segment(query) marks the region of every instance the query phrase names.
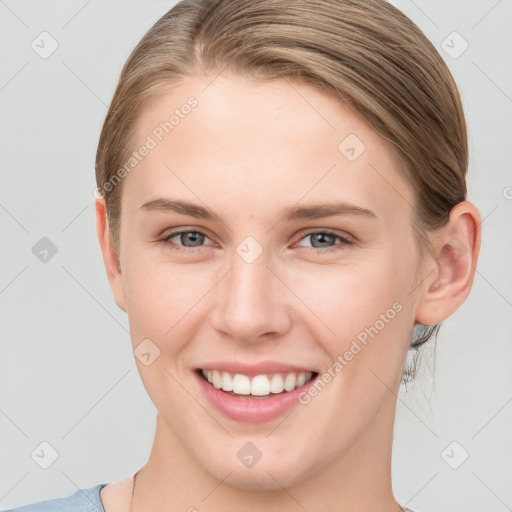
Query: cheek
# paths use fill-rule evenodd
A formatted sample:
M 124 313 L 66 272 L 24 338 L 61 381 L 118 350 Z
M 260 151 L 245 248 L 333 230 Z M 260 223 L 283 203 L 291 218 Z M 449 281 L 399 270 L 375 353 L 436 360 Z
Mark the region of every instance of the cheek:
M 403 367 L 407 353 L 408 338 L 413 321 L 410 293 L 414 260 L 411 255 L 390 253 L 381 252 L 370 260 L 346 266 L 324 266 L 306 273 L 297 273 L 295 283 L 297 293 L 319 318 L 308 313 L 308 325 L 313 336 L 328 356 L 328 362 L 322 373 L 332 392 L 323 394 L 319 401 L 325 400 L 325 410 L 330 410 L 334 416 L 345 415 L 368 419 L 389 395 L 388 387 L 395 388 Z M 329 404 L 331 393 L 336 396 L 335 406 Z
M 140 254 L 138 258 L 134 258 L 126 264 L 126 275 L 124 279 L 124 286 L 131 333 L 134 345 L 141 339 L 149 338 L 155 341 L 162 351 L 169 352 L 177 352 L 180 347 L 180 340 L 186 341 L 184 329 L 189 329 L 193 322 L 193 318 L 201 311 L 201 302 L 207 292 L 215 283 L 215 277 L 209 269 L 190 265 L 177 266 L 160 259 L 156 259 Z
M 380 254 L 374 259 L 346 265 L 311 265 L 305 272 L 302 268 L 289 269 L 287 277 L 290 287 L 309 311 L 305 311 L 309 326 L 314 326 L 317 317 L 315 331 L 331 355 L 338 355 L 340 350 L 345 350 L 347 344 L 361 333 L 364 339 L 365 328 L 375 325 L 379 331 L 390 330 L 391 324 L 396 324 L 397 310 L 404 308 L 404 302 L 408 301 L 407 294 L 410 290 L 407 283 L 413 278 L 408 276 L 407 263 L 400 264 L 390 255 Z
M 183 270 L 166 262 L 152 260 L 147 256 L 132 260 L 131 265 L 126 265 L 125 291 L 132 343 L 135 353 L 137 366 L 146 391 L 156 407 L 176 429 L 183 428 L 172 411 L 189 403 L 190 398 L 179 383 L 186 377 L 189 366 L 185 360 L 187 344 L 195 338 L 195 331 L 202 323 L 199 319 L 201 298 L 205 295 L 205 276 L 193 270 L 191 266 Z M 142 356 L 149 352 L 151 360 L 148 364 Z M 144 340 L 151 340 L 151 344 Z

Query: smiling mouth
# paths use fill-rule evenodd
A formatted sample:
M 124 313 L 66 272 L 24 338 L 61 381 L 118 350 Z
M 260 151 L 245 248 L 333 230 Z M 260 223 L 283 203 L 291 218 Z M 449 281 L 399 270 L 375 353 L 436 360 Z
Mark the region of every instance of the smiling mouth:
M 266 398 L 273 395 L 285 394 L 298 388 L 313 380 L 319 374 L 316 372 L 284 372 L 269 374 L 263 374 L 252 376 L 225 371 L 206 369 L 198 369 L 197 371 L 202 377 L 205 380 L 215 388 L 223 391 L 230 395 L 245 398 Z

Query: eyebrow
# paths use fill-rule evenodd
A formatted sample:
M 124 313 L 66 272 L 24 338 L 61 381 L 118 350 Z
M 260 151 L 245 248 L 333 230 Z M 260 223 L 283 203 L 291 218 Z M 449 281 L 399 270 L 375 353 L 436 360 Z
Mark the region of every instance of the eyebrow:
M 197 218 L 215 221 L 220 221 L 220 218 L 210 210 L 200 205 L 192 203 L 187 201 L 158 198 L 145 203 L 138 209 L 145 211 L 152 211 L 173 212 Z
M 377 215 L 372 211 L 354 204 L 341 201 L 335 201 L 335 202 L 315 204 L 300 206 L 295 206 L 284 209 L 281 213 L 283 220 L 288 221 L 302 219 L 310 220 L 341 215 L 357 215 L 377 219 Z
M 288 207 L 281 211 L 281 218 L 286 221 L 301 220 L 310 220 L 341 215 L 355 215 L 377 219 L 377 214 L 370 210 L 357 205 L 341 201 L 315 204 Z M 189 216 L 196 218 L 214 221 L 221 221 L 220 217 L 209 209 L 198 204 L 195 204 L 187 201 L 158 198 L 149 201 L 143 204 L 139 209 L 145 211 L 153 211 L 172 212 Z

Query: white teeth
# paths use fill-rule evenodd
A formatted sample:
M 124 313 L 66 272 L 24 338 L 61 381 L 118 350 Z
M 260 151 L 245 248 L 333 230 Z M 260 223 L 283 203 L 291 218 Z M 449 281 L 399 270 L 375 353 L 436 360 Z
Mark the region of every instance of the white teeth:
M 233 380 L 230 373 L 226 372 L 222 372 L 222 389 L 225 391 L 233 391 Z
M 260 375 L 253 377 L 251 384 L 251 394 L 257 396 L 265 396 L 270 394 L 270 383 L 268 377 L 265 375 Z
M 271 375 L 262 374 L 252 377 L 241 374 L 232 374 L 229 372 L 217 370 L 202 370 L 203 376 L 217 389 L 241 395 L 267 396 L 272 393 L 276 394 L 284 391 L 289 392 L 303 385 L 312 378 L 313 372 L 302 372 L 297 374 L 293 372 L 285 373 L 278 373 Z
M 237 394 L 248 395 L 251 393 L 251 382 L 249 377 L 245 375 L 239 374 L 235 374 L 232 382 L 233 392 Z
M 293 373 L 289 373 L 286 377 L 286 378 L 284 382 L 284 390 L 287 391 L 291 391 L 295 389 L 296 379 L 296 375 Z
M 213 370 L 212 381 L 214 387 L 218 389 L 220 389 L 222 385 L 222 376 L 220 372 L 216 370 Z
M 283 380 L 281 375 L 277 374 L 275 374 L 272 378 L 270 384 L 270 391 L 273 393 L 281 393 L 284 389 L 284 385 Z

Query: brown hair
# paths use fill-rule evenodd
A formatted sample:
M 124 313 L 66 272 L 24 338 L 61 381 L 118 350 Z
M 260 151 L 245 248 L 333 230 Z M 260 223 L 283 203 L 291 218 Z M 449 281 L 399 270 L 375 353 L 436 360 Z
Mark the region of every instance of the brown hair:
M 133 51 L 124 66 L 100 135 L 96 158 L 96 175 L 97 185 L 106 202 L 109 226 L 115 251 L 119 255 L 119 230 L 123 173 L 119 171 L 133 150 L 136 123 L 146 102 L 187 78 L 197 76 L 214 76 L 226 70 L 258 80 L 269 80 L 285 77 L 309 83 L 329 92 L 355 111 L 382 137 L 391 143 L 415 192 L 414 227 L 422 255 L 428 245 L 426 231 L 436 230 L 447 222 L 451 209 L 466 198 L 466 177 L 468 158 L 466 125 L 458 90 L 449 69 L 435 48 L 418 27 L 399 10 L 383 0 L 183 0 L 161 17 L 145 35 Z M 425 326 L 417 326 L 411 347 L 416 350 L 437 333 L 439 325 Z

